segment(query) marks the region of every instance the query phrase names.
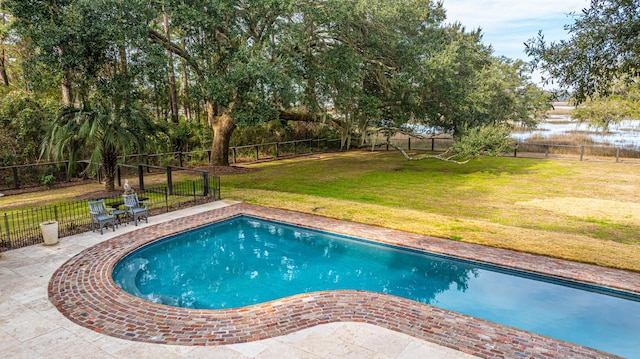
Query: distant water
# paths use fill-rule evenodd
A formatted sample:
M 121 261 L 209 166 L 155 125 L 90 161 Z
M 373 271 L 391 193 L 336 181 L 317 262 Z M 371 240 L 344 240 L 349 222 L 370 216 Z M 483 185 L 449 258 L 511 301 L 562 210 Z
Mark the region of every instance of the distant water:
M 523 142 L 533 136 L 550 137 L 564 135 L 572 135 L 579 131 L 579 134 L 587 137 L 599 144 L 607 144 L 615 147 L 635 149 L 640 149 L 640 120 L 626 120 L 622 121 L 617 125 L 610 126 L 609 131 L 605 133 L 587 125 L 586 123 L 581 123 L 569 116 L 563 115 L 551 115 L 548 119 L 538 125 L 535 129 L 527 131 L 514 131 L 511 136 L 519 141 Z

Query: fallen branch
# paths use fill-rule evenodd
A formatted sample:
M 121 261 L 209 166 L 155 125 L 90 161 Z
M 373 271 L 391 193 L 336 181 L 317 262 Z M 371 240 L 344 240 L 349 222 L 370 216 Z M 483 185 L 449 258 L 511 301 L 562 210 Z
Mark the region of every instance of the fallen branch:
M 388 145 L 392 147 L 401 152 L 406 159 L 412 161 L 417 161 L 427 159 L 436 159 L 448 162 L 459 164 L 464 164 L 470 161 L 468 159 L 465 161 L 458 161 L 454 159 L 458 154 L 452 154 L 448 155 L 450 151 L 450 149 L 441 154 L 433 155 L 425 155 L 417 157 L 413 157 L 408 154 L 405 150 L 400 147 L 388 142 Z

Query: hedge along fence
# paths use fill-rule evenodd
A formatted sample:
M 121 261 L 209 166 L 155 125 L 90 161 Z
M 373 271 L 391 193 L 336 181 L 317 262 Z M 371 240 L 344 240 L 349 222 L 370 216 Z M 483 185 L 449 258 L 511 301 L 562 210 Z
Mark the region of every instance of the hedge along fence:
M 0 252 L 44 242 L 38 223 L 54 220 L 58 222 L 59 238 L 88 231 L 92 228 L 88 205 L 89 200 L 105 199 L 107 206 L 111 204 L 121 205 L 122 200 L 122 192 L 114 192 L 112 195 L 105 197 L 63 202 L 50 205 L 2 213 L 0 217 Z M 147 198 L 151 215 L 213 201 L 220 199 L 220 178 L 216 176 L 207 176 L 206 182 L 203 177 L 172 183 L 171 189 L 165 184 L 147 186 L 144 190 L 138 190 L 138 196 Z

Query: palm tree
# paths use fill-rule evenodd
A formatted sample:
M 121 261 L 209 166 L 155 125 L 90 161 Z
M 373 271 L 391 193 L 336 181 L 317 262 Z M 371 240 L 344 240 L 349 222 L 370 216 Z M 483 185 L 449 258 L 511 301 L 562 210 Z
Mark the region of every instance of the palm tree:
M 69 159 L 69 174 L 73 172 L 78 161 L 83 154 L 90 154 L 90 165 L 86 170 L 102 165 L 105 181 L 105 189 L 110 192 L 115 190 L 114 181 L 118 163 L 118 157 L 126 154 L 143 152 L 147 141 L 155 135 L 155 126 L 146 112 L 142 107 L 128 101 L 115 101 L 107 96 L 103 97 L 97 95 L 85 102 L 83 108 L 67 107 L 62 109 L 61 114 L 53 122 L 42 144 L 41 152 L 49 157 L 59 161 Z

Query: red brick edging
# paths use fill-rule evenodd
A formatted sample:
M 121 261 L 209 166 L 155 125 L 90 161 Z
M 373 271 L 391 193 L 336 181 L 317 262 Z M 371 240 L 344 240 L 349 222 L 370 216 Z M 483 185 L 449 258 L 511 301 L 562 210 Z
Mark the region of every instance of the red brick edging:
M 152 303 L 125 293 L 114 282 L 110 274 L 118 260 L 134 249 L 162 237 L 199 226 L 244 214 L 353 236 L 467 259 L 482 258 L 485 262 L 567 278 L 640 293 L 640 274 L 446 240 L 294 212 L 243 204 L 238 204 L 140 229 L 114 238 L 83 251 L 60 267 L 51 278 L 48 291 L 50 301 L 67 317 L 75 323 L 104 334 L 134 341 L 167 344 L 192 345 L 213 345 L 249 342 L 283 335 L 324 323 L 349 321 L 370 323 L 485 358 L 520 357 L 543 358 L 602 358 L 615 356 L 588 348 L 398 297 L 363 291 L 327 291 L 302 294 L 237 309 L 205 310 L 178 308 Z

